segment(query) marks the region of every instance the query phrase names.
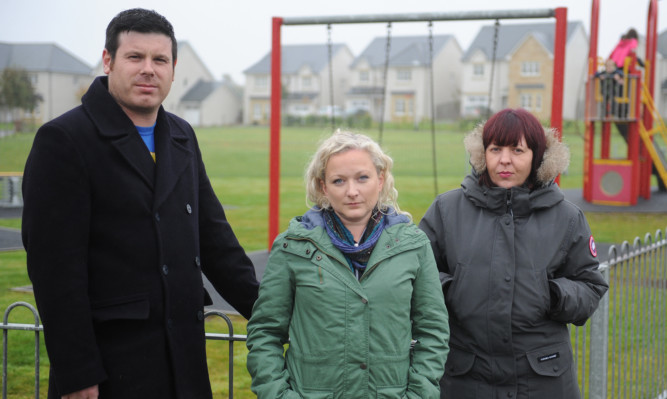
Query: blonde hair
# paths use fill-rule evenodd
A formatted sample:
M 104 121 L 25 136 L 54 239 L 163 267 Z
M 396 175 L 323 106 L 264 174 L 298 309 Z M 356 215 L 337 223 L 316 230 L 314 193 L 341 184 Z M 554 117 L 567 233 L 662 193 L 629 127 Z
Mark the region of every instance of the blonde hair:
M 367 136 L 360 134 L 338 129 L 328 138 L 323 141 L 309 163 L 305 173 L 306 193 L 306 200 L 308 205 L 314 204 L 322 209 L 327 209 L 331 206 L 322 189 L 321 183 L 325 178 L 326 167 L 331 156 L 355 149 L 364 150 L 369 154 L 379 176 L 384 176 L 384 183 L 378 199 L 378 209 L 385 214 L 391 206 L 397 214 L 403 214 L 409 216 L 409 213 L 401 211 L 397 202 L 398 192 L 394 185 L 394 179 L 391 172 L 393 161 L 381 148 L 377 143 Z

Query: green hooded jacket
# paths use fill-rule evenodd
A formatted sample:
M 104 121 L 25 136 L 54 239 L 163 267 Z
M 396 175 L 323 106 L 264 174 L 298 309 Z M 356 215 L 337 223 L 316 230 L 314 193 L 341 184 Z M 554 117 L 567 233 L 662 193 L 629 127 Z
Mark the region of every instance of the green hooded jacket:
M 448 317 L 429 240 L 406 216 L 392 214 L 387 216 L 387 224 L 372 253 L 366 271 L 358 281 L 343 255 L 332 243 L 325 229 L 320 211 L 311 211 L 292 220 L 287 231 L 275 240 L 248 327 L 247 345 L 249 350 L 247 366 L 252 378 L 252 389 L 260 399 L 299 398 L 439 398 L 438 382 L 443 373 L 448 350 Z M 417 341 L 411 350 L 411 340 Z M 286 353 L 283 346 L 289 343 Z

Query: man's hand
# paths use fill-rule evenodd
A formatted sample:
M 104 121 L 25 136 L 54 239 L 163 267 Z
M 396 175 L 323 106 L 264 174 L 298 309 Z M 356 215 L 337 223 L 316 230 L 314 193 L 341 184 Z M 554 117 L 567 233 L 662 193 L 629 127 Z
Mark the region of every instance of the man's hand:
M 89 387 L 82 390 L 65 395 L 62 396 L 61 399 L 98 399 L 99 396 L 98 385 L 94 385 L 96 386 Z

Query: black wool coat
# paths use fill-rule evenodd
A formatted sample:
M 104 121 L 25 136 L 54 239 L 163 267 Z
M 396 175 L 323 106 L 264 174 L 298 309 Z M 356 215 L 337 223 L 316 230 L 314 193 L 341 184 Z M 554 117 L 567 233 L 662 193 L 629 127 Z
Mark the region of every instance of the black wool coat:
M 206 360 L 203 311 L 208 297 L 202 279 L 202 271 L 221 295 L 248 319 L 259 289 L 253 266 L 238 242 L 208 179 L 194 132 L 188 123 L 160 108 L 155 129 L 156 162 L 151 157 L 133 124 L 108 92 L 106 76 L 96 79 L 82 99 L 83 104 L 39 128 L 26 164 L 23 182 L 24 203 L 22 233 L 28 258 L 28 270 L 44 329 L 46 344 L 51 365 L 50 398 L 100 383 L 101 398 L 211 398 Z

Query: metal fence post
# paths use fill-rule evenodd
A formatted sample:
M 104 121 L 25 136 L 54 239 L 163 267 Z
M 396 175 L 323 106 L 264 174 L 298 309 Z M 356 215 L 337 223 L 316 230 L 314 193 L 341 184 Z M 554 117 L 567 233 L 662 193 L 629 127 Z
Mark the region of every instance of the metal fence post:
M 605 399 L 607 392 L 607 362 L 608 340 L 609 300 L 609 295 L 606 293 L 600 301 L 597 309 L 591 317 L 590 322 L 590 356 L 589 363 L 590 367 L 589 378 L 589 399 Z M 609 283 L 609 264 L 603 263 L 600 268 L 607 283 Z

